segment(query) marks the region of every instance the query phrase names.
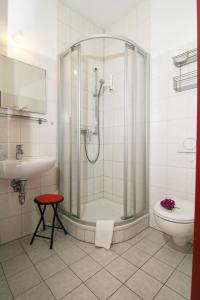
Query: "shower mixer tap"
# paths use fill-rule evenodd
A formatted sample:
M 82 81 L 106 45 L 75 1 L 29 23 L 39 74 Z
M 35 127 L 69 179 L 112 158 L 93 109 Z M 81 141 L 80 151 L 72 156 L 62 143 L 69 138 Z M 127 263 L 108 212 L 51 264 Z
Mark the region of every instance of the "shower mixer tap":
M 94 133 L 95 132 L 91 130 L 93 129 L 86 128 L 82 128 L 81 130 L 81 134 L 85 136 L 89 139 L 90 142 L 91 140 L 91 138 Z

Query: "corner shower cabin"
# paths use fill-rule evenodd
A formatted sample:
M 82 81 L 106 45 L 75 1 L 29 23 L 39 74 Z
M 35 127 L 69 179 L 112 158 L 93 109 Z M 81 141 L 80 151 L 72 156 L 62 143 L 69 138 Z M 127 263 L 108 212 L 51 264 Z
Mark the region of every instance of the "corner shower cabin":
M 148 108 L 147 104 L 148 84 L 148 54 L 138 46 L 125 38 L 116 36 L 99 35 L 90 37 L 75 44 L 60 55 L 60 104 L 59 117 L 60 121 L 59 132 L 59 143 L 60 191 L 64 196 L 65 200 L 61 211 L 67 216 L 85 224 L 94 225 L 96 220 L 113 219 L 117 225 L 132 221 L 147 213 L 148 169 L 147 155 L 148 133 Z

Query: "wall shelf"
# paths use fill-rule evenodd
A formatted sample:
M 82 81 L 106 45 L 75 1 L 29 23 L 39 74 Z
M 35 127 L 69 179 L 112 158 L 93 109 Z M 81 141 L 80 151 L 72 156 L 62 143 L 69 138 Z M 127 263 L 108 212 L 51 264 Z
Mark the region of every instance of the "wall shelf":
M 197 61 L 197 49 L 195 48 L 190 50 L 189 50 L 182 53 L 178 55 L 173 57 L 173 62 L 175 66 L 180 68 L 181 67 L 185 65 L 193 63 Z
M 186 73 L 184 74 L 178 75 L 180 76 L 173 77 L 173 83 L 174 89 L 176 92 L 180 92 L 185 91 L 191 89 L 193 89 L 197 87 L 197 71 L 195 70 L 196 71 Z
M 0 112 L 0 117 L 4 117 L 17 118 L 26 119 L 34 121 L 36 121 L 40 124 L 45 123 L 47 123 L 47 119 L 43 118 L 40 118 L 31 116 L 19 115 L 15 114 L 7 113 Z

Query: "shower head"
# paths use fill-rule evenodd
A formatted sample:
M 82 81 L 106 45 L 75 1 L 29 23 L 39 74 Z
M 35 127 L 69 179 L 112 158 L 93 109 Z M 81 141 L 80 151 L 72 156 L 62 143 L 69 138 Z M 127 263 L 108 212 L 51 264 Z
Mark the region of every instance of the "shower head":
M 105 82 L 105 80 L 104 79 L 100 79 L 99 81 L 100 85 L 99 89 L 97 93 L 97 96 L 99 96 L 101 92 L 103 86 Z
M 102 77 L 99 81 L 102 86 L 105 82 L 105 81 Z

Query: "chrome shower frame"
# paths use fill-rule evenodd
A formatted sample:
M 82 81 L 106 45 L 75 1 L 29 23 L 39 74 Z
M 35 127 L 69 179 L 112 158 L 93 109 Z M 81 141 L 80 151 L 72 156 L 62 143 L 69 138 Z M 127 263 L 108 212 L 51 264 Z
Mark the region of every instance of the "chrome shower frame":
M 62 63 L 66 55 L 71 55 L 72 48 L 79 46 L 83 42 L 95 39 L 111 39 L 118 40 L 124 42 L 129 47 L 136 49 L 145 59 L 145 80 L 146 84 L 145 105 L 145 118 L 146 116 L 145 124 L 146 138 L 145 161 L 145 202 L 145 209 L 137 214 L 135 213 L 134 216 L 127 216 L 127 198 L 126 191 L 123 200 L 124 214 L 124 218 L 120 222 L 115 222 L 115 226 L 119 226 L 124 225 L 130 223 L 145 214 L 149 212 L 149 145 L 149 110 L 150 72 L 149 63 L 150 65 L 150 57 L 148 53 L 136 43 L 130 39 L 118 35 L 104 34 L 98 34 L 100 35 L 95 35 L 84 38 L 78 41 L 73 44 L 68 48 L 61 52 L 58 56 L 58 122 L 58 156 L 59 178 L 61 178 L 63 173 L 63 165 L 61 160 L 62 156 L 62 149 L 61 145 L 62 135 L 62 122 L 63 118 L 62 111 L 62 102 L 63 98 L 62 91 L 62 86 L 63 82 L 62 75 Z M 61 208 L 60 212 L 66 215 L 78 223 L 85 225 L 89 225 L 96 226 L 95 222 L 84 221 L 80 219 L 80 195 L 77 203 L 78 205 L 78 212 L 76 217 L 72 214 L 71 191 L 70 192 L 70 212 L 67 212 Z M 127 160 L 127 135 L 125 132 L 124 147 L 125 156 L 124 156 L 126 162 Z M 78 164 L 80 165 L 80 132 L 79 134 L 78 145 L 79 149 L 77 157 Z M 61 179 L 59 182 L 59 191 L 61 194 L 63 189 Z M 80 194 L 80 187 L 78 183 L 78 190 L 77 192 L 79 196 Z M 80 106 L 81 96 L 79 90 L 79 104 Z M 126 85 L 125 86 L 125 99 L 127 94 Z M 72 171 L 70 165 L 70 176 Z M 128 184 L 126 183 L 124 177 L 124 185 Z M 79 125 L 80 123 L 80 113 L 79 115 Z M 70 164 L 71 162 L 71 152 L 70 154 Z M 79 82 L 81 79 L 79 75 Z M 125 164 L 124 169 L 125 171 L 126 166 Z M 80 81 L 79 84 L 80 87 Z M 71 190 L 71 184 L 70 187 Z

